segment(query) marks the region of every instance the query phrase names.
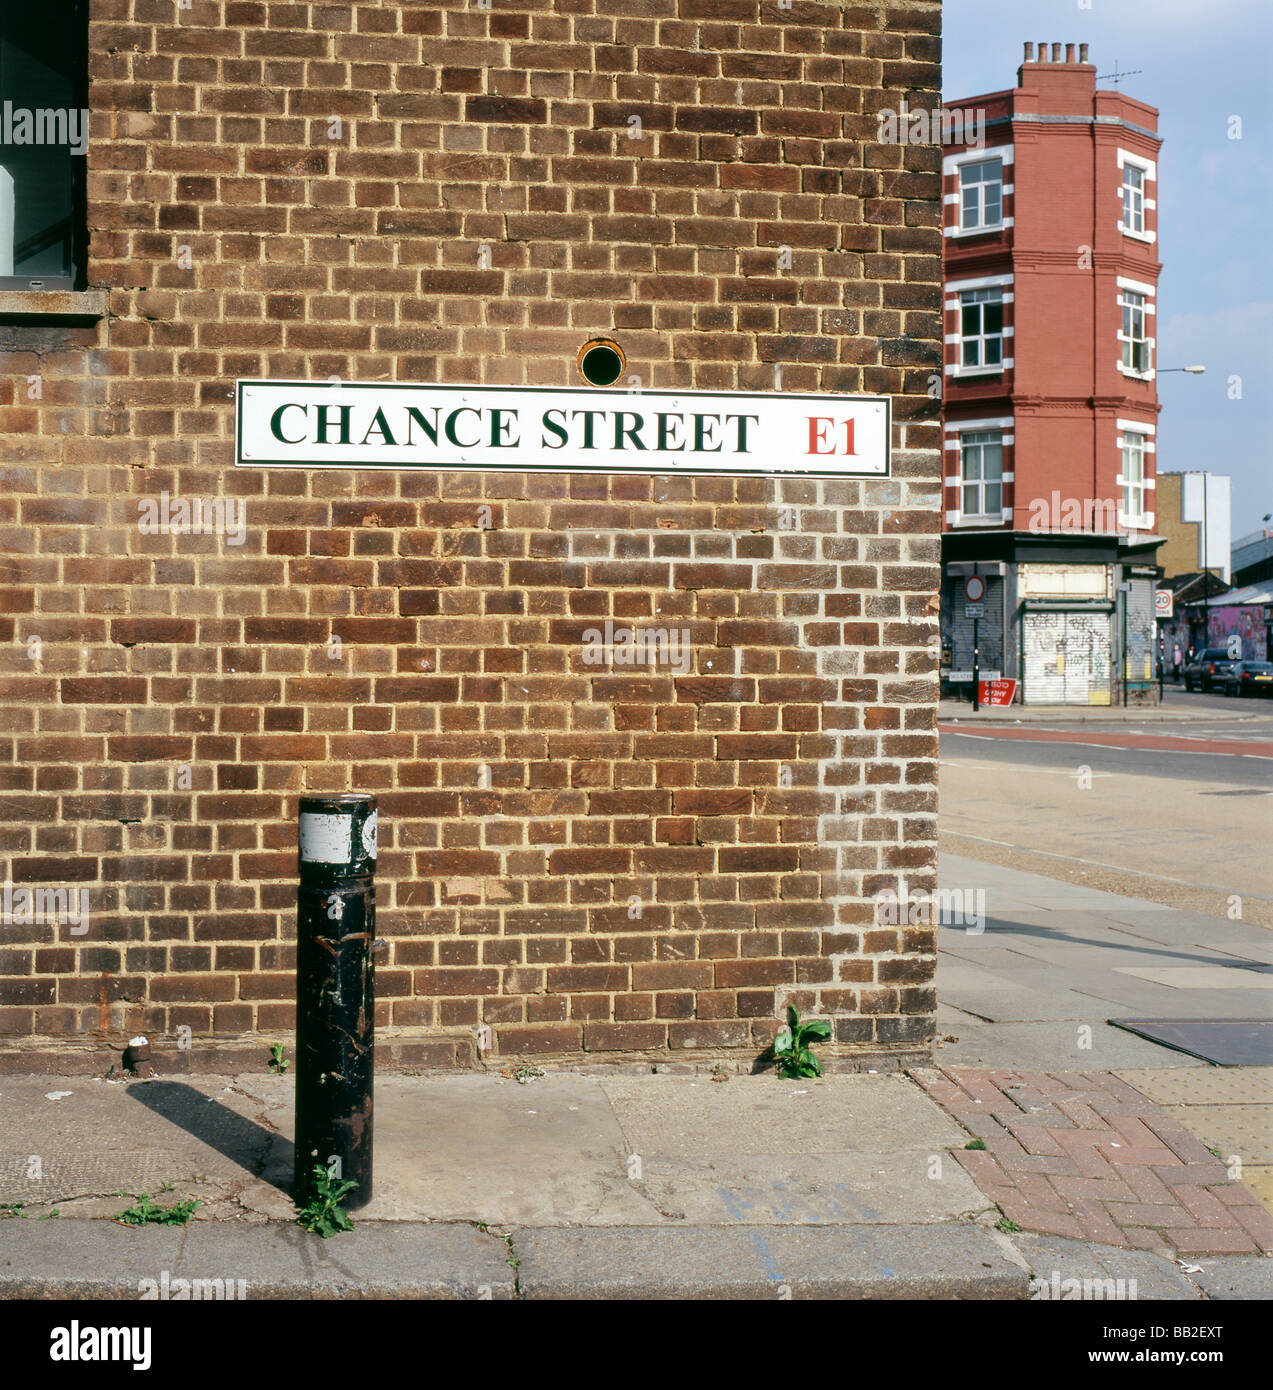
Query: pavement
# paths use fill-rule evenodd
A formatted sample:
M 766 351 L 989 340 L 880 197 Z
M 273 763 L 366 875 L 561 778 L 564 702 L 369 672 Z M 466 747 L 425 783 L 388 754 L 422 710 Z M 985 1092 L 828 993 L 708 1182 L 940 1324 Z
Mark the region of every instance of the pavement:
M 1162 703 L 1122 705 L 1028 705 L 1017 703 L 1007 706 L 984 705 L 975 711 L 969 699 L 941 698 L 937 715 L 940 722 L 1021 723 L 1144 723 L 1148 724 L 1182 722 L 1194 720 L 1202 713 L 1212 720 L 1229 721 L 1251 718 L 1267 707 L 1264 701 L 1247 702 L 1236 698 L 1201 692 L 1188 692 L 1167 682 Z
M 892 1298 L 1016 1300 L 1053 1296 L 1072 1278 L 1135 1298 L 1252 1299 L 1273 1295 L 1273 1223 L 1266 1208 L 1273 1067 L 1217 1068 L 1107 1025 L 1108 1017 L 1165 1007 L 1208 1015 L 1265 1007 L 1270 937 L 1264 929 L 1168 910 L 990 865 L 946 857 L 941 882 L 986 891 L 985 932 L 941 927 L 941 1039 L 935 1067 L 798 1081 L 684 1067 L 656 1072 L 612 1066 L 543 1073 L 383 1074 L 376 1080 L 376 1190 L 350 1232 L 324 1241 L 297 1228 L 286 1188 L 291 1175 L 292 1077 L 262 1074 L 136 1078 L 0 1076 L 0 1234 L 0 1297 L 167 1297 L 326 1298 L 613 1299 Z M 128 1228 L 111 1220 L 144 1192 L 162 1207 L 189 1198 L 201 1203 L 189 1226 Z

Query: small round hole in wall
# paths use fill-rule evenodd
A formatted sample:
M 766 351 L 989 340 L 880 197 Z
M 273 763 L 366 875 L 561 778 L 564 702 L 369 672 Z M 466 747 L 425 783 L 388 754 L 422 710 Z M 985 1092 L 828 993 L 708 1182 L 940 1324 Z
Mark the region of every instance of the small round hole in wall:
M 621 348 L 612 339 L 596 338 L 585 343 L 578 353 L 577 363 L 580 373 L 589 384 L 595 386 L 609 386 L 619 379 L 626 364 L 626 358 Z

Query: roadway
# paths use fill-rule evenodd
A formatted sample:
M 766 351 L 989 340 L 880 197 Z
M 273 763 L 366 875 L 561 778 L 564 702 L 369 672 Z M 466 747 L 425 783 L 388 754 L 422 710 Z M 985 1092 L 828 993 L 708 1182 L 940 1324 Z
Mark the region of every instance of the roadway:
M 1273 927 L 1273 703 L 1170 692 L 1183 721 L 1126 720 L 961 725 L 940 723 L 941 767 L 939 834 L 944 851 L 1167 904 Z M 1244 716 L 1238 721 L 1216 719 L 1215 714 Z

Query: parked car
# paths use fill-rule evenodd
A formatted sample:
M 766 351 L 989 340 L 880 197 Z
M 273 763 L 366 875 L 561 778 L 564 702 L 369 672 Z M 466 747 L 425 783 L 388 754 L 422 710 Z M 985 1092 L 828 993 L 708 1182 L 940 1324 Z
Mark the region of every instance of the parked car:
M 1225 695 L 1273 695 L 1273 663 L 1265 661 L 1242 661 L 1233 663 L 1220 684 Z
M 1234 663 L 1234 658 L 1230 657 L 1226 649 L 1212 647 L 1195 654 L 1194 658 L 1184 666 L 1184 683 L 1187 691 L 1193 691 L 1196 687 L 1207 693 L 1222 682 Z

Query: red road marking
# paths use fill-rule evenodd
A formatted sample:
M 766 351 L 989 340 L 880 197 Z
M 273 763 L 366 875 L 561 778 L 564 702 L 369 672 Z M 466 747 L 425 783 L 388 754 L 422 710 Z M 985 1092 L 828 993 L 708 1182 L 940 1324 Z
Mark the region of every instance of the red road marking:
M 1087 732 L 1041 728 L 1037 729 L 1002 728 L 988 725 L 938 723 L 939 732 L 958 734 L 975 733 L 979 736 L 1034 741 L 1080 744 L 1118 748 L 1139 748 L 1166 751 L 1220 754 L 1234 756 L 1250 755 L 1273 758 L 1273 741 L 1256 741 L 1239 743 L 1212 738 L 1208 739 L 1152 734 Z

